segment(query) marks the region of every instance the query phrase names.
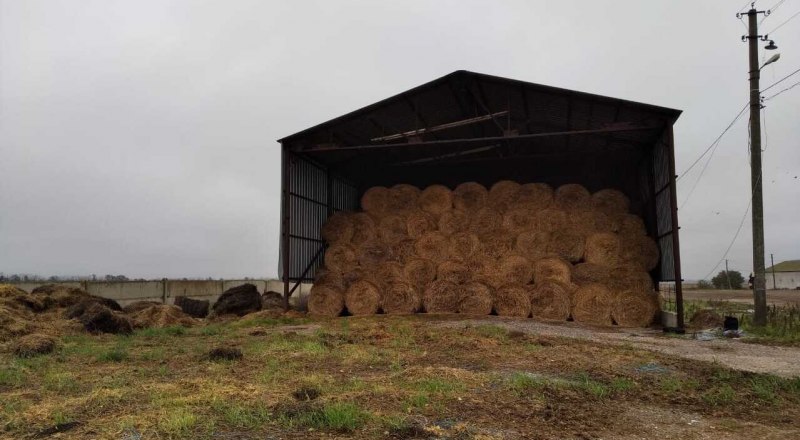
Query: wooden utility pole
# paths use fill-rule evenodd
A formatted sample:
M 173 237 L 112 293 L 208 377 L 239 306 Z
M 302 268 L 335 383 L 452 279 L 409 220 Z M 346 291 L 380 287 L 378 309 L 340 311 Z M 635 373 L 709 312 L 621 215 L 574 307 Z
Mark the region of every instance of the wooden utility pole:
M 732 287 L 729 274 L 728 263 L 728 259 L 725 259 L 725 271 L 726 277 L 728 284 L 728 289 L 732 291 Z
M 775 270 L 774 267 L 775 267 L 774 262 L 774 258 L 772 253 L 770 254 L 771 260 L 772 275 L 773 281 L 773 289 L 777 291 L 776 282 Z

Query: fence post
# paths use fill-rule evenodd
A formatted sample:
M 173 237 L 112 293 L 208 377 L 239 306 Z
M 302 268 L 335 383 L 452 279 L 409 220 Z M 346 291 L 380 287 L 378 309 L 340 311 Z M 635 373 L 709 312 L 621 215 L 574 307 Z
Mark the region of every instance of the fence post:
M 167 304 L 167 295 L 168 289 L 167 284 L 168 282 L 167 278 L 162 278 L 162 302 L 163 304 Z

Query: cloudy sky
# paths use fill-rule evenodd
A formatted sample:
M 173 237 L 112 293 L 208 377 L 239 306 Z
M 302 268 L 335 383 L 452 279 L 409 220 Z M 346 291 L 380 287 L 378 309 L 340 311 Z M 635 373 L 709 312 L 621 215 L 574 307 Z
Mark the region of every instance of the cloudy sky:
M 125 274 L 132 277 L 276 276 L 279 215 L 279 149 L 274 140 L 461 68 L 465 69 L 684 110 L 676 126 L 677 169 L 681 173 L 721 133 L 748 100 L 746 45 L 739 40 L 746 28 L 734 15 L 743 4 L 737 1 L 410 1 L 76 1 L 0 0 L 0 271 L 46 274 Z M 750 180 L 746 115 L 723 138 L 695 189 L 688 198 L 705 160 L 678 183 L 684 277 L 691 280 L 707 275 L 722 257 L 743 218 L 749 201 Z M 777 260 L 800 258 L 800 133 L 800 85 L 766 102 L 764 169 L 766 248 Z M 762 88 L 800 68 L 800 16 L 773 32 L 782 60 L 762 70 Z M 748 216 L 728 256 L 732 269 L 751 272 L 751 228 Z M 800 0 L 787 0 L 761 24 L 764 34 L 800 11 Z M 768 96 L 800 81 L 799 73 L 767 92 Z M 756 3 L 766 9 L 780 0 Z

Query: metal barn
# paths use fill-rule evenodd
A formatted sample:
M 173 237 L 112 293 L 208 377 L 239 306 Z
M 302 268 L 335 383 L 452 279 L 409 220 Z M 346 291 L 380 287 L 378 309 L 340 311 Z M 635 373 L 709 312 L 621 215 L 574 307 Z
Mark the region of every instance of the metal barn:
M 301 282 L 313 280 L 316 269 L 322 264 L 326 247 L 320 236 L 320 228 L 332 212 L 358 210 L 361 194 L 370 186 L 408 183 L 422 187 L 439 182 L 451 188 L 464 181 L 476 181 L 487 186 L 507 178 L 521 183 L 544 182 L 556 187 L 566 183 L 580 183 L 593 192 L 603 188 L 617 188 L 631 199 L 631 211 L 644 219 L 649 235 L 657 241 L 661 256 L 660 265 L 650 273 L 657 287 L 663 281 L 674 281 L 679 328 L 683 327 L 681 278 L 675 173 L 673 126 L 681 111 L 672 109 L 461 70 L 279 140 L 282 149 L 281 272 L 286 303 Z

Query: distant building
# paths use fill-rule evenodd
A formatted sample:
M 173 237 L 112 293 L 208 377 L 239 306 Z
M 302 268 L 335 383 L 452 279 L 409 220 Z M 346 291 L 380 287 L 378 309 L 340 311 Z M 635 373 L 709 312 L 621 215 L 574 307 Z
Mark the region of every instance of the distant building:
M 788 289 L 800 289 L 800 260 L 788 260 L 775 265 L 766 269 L 765 274 L 767 288 Z M 773 278 L 772 280 L 773 268 L 774 270 L 774 288 L 773 285 Z

